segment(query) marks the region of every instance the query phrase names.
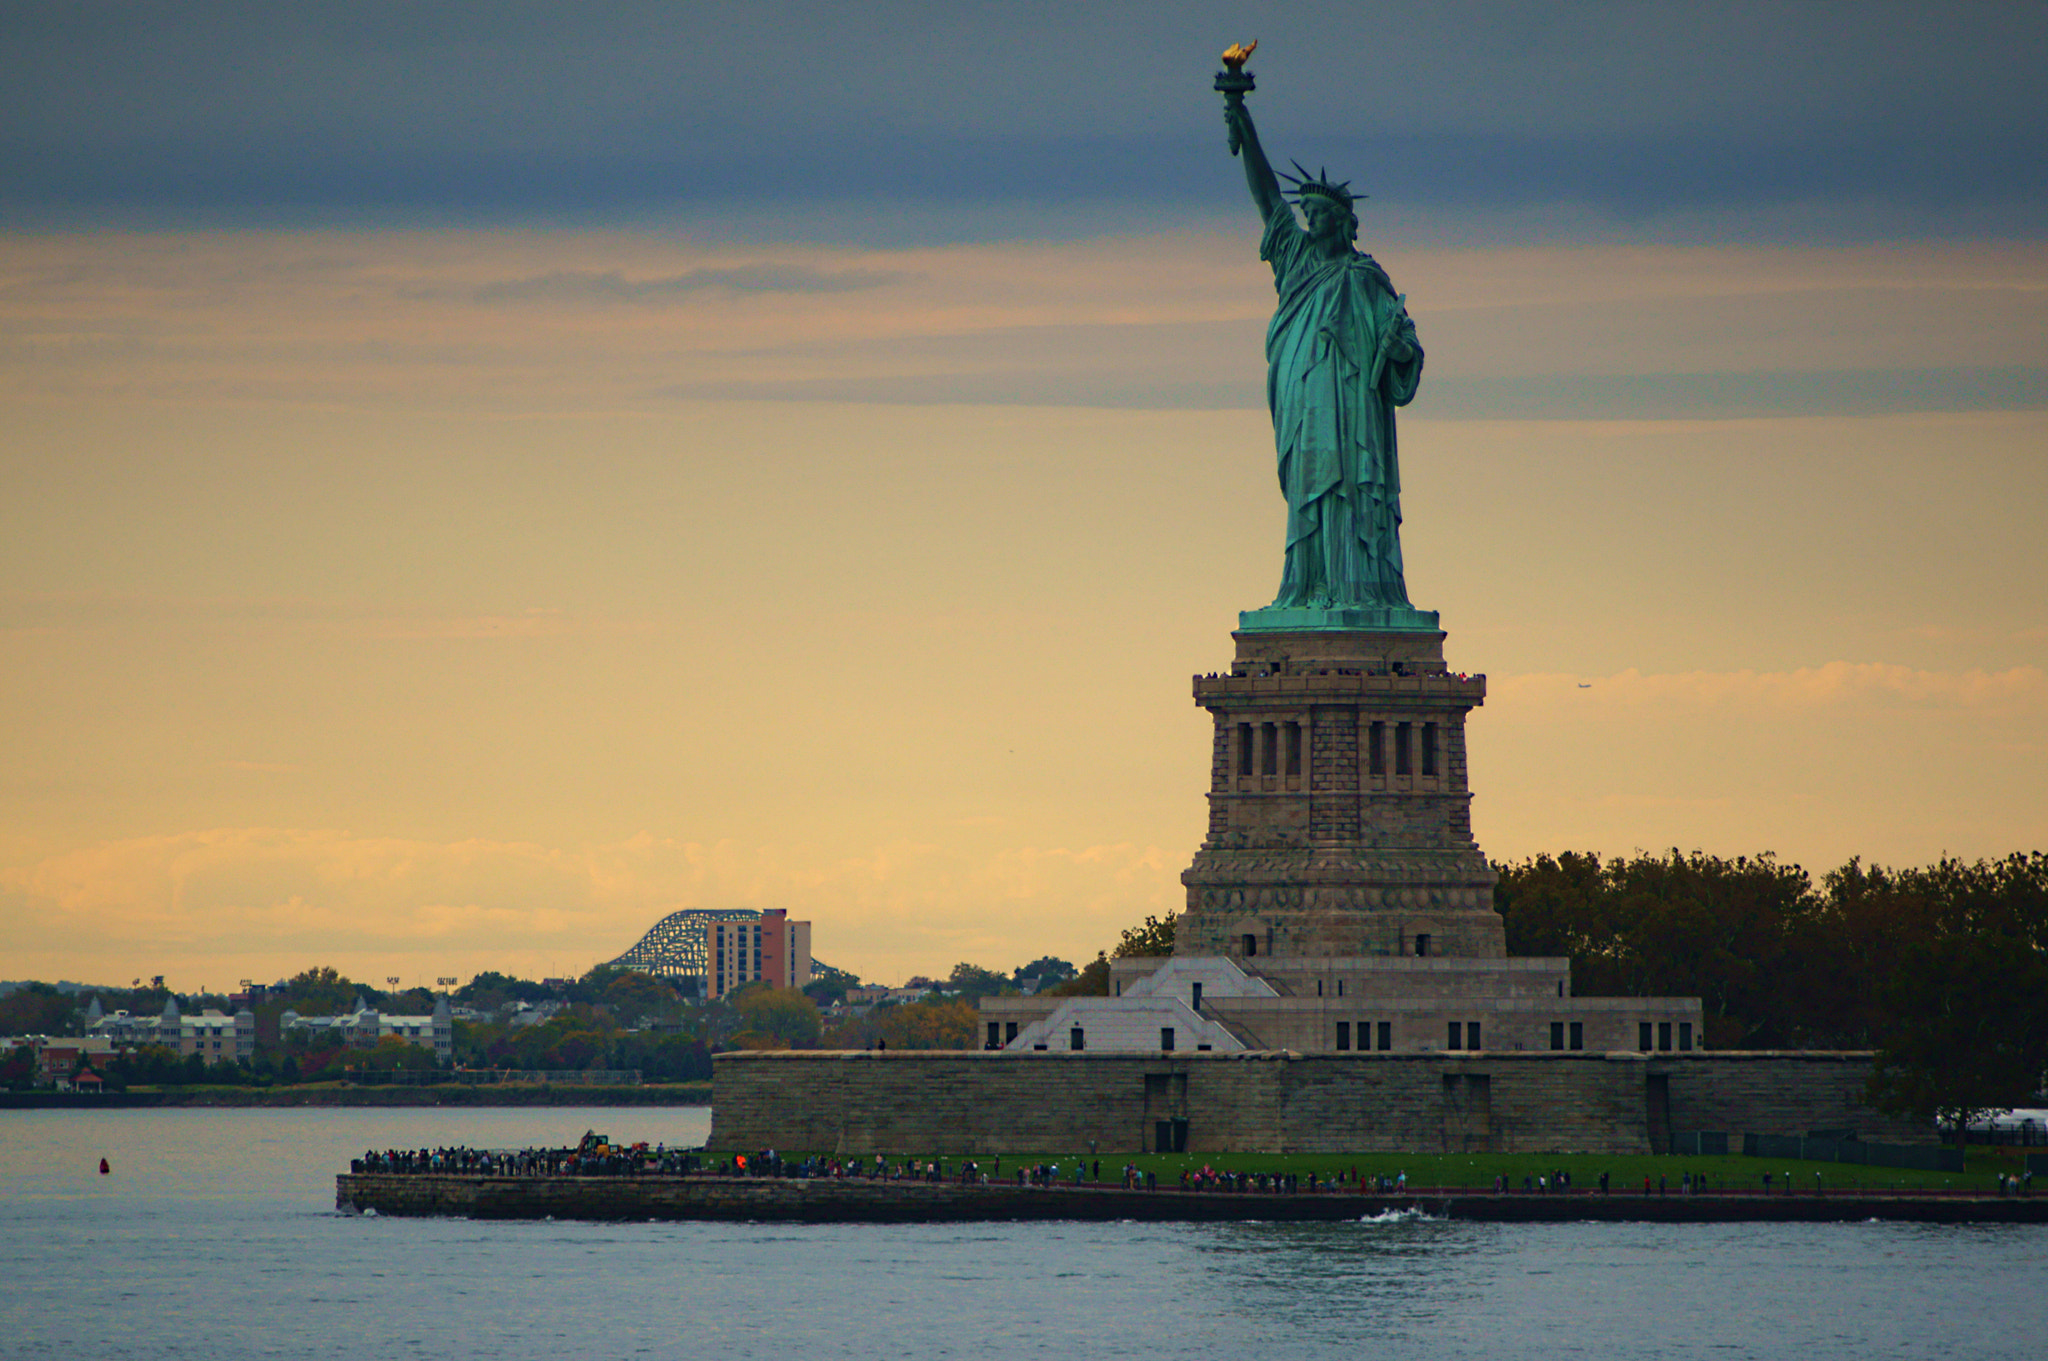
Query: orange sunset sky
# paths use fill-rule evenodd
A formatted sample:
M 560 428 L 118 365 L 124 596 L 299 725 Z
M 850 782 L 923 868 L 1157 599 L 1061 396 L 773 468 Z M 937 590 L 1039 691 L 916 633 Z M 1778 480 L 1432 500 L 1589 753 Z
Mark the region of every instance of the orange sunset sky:
M 1470 734 L 1475 834 L 1496 862 L 1561 850 L 1774 852 L 1819 874 L 1854 856 L 1896 865 L 2048 847 L 2048 191 L 2041 179 L 2043 10 L 1984 6 L 1934 24 L 1932 8 L 1421 6 L 1391 17 L 1313 5 L 759 7 L 262 7 L 15 6 L 0 27 L 0 977 L 222 986 L 329 963 L 358 978 L 580 973 L 677 907 L 783 907 L 814 922 L 815 954 L 872 980 L 1093 954 L 1146 915 L 1172 911 L 1204 825 L 1209 732 L 1188 677 L 1228 665 L 1235 614 L 1272 598 L 1282 534 L 1260 344 L 1273 290 L 1209 78 L 1228 41 L 1261 37 L 1252 107 L 1269 145 L 1364 189 L 1361 241 L 1408 296 L 1428 365 L 1400 432 L 1410 596 L 1443 615 L 1451 666 L 1490 677 Z

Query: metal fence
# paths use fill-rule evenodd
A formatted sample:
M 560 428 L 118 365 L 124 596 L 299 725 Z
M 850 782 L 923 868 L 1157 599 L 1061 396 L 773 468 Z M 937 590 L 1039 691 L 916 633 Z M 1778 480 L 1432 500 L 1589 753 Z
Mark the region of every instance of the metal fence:
M 385 1071 L 350 1070 L 344 1079 L 352 1084 L 371 1085 L 391 1084 L 403 1085 L 459 1084 L 464 1085 L 521 1084 L 590 1085 L 640 1085 L 643 1071 L 635 1069 L 615 1070 L 603 1069 L 581 1070 L 425 1069 L 396 1069 Z
M 1733 1135 L 1723 1132 L 1692 1132 L 1673 1135 L 1672 1152 L 1692 1156 L 1723 1156 L 1739 1152 L 1742 1156 L 1831 1162 L 1934 1171 L 1963 1172 L 1963 1155 L 1959 1149 L 1934 1146 L 1883 1144 L 1828 1133 L 1803 1136 L 1786 1136 L 1749 1134 Z

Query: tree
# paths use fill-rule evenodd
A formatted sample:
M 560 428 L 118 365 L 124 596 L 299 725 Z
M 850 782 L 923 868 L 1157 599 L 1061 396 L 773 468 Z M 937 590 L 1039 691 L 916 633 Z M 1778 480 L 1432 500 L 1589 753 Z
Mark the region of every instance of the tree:
M 850 1020 L 835 1029 L 825 1041 L 831 1048 L 864 1049 L 884 1044 L 890 1049 L 911 1050 L 942 1049 L 970 1049 L 978 1047 L 979 1015 L 975 1007 L 957 999 L 935 997 L 910 1004 L 879 1006 L 865 1016 Z
M 842 1002 L 850 989 L 861 986 L 861 980 L 852 973 L 827 966 L 821 972 L 815 972 L 810 982 L 803 986 L 802 991 L 821 1007 Z
M 1072 963 L 1056 957 L 1046 956 L 1015 969 L 1011 981 L 1021 989 L 1028 980 L 1036 979 L 1041 980 L 1041 988 L 1046 981 L 1055 982 L 1074 977 L 1078 971 Z
M 664 980 L 641 971 L 622 971 L 601 989 L 600 1000 L 622 1026 L 635 1027 L 647 1016 L 671 1014 L 680 1008 L 681 999 L 673 986 Z
M 2024 1103 L 2040 1090 L 2048 1064 L 2048 855 L 2037 853 L 1970 865 L 1948 859 L 1929 869 L 1892 872 L 1874 869 L 1862 878 L 1865 897 L 1894 899 L 1898 918 L 1918 924 L 1898 953 L 1896 966 L 1881 986 L 1880 1043 L 1869 1091 L 1873 1104 L 1892 1113 L 1941 1121 L 1955 1130 L 1959 1150 L 1972 1120 Z
M 801 992 L 757 982 L 738 990 L 729 996 L 729 1002 L 740 1021 L 741 1030 L 734 1041 L 747 1048 L 815 1047 L 822 1029 L 817 1006 Z
M 76 999 L 65 995 L 52 985 L 40 982 L 29 982 L 0 997 L 0 1035 L 60 1035 L 76 1033 L 78 1028 Z
M 947 990 L 970 1002 L 981 997 L 996 995 L 1011 989 L 1010 981 L 1005 975 L 963 962 L 954 966 L 947 981 Z
M 1041 989 L 1042 995 L 1059 996 L 1107 996 L 1109 992 L 1110 976 L 1110 967 L 1107 955 L 1099 951 L 1097 958 L 1086 966 L 1078 975 L 1050 989 Z
M 1169 914 L 1163 919 L 1148 915 L 1142 925 L 1124 930 L 1119 941 L 1110 954 L 1116 958 L 1128 958 L 1170 956 L 1174 949 L 1177 918 L 1176 914 Z

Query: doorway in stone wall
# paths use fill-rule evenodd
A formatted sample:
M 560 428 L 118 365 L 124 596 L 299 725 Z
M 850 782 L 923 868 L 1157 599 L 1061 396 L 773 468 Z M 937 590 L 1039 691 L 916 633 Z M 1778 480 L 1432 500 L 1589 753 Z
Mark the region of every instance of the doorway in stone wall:
M 1140 1138 L 1146 1152 L 1185 1152 L 1187 1148 L 1189 1124 L 1187 1105 L 1187 1078 L 1185 1073 L 1168 1073 L 1145 1074 L 1145 1135 Z
M 1490 1079 L 1487 1074 L 1445 1074 L 1442 1079 L 1443 1148 L 1446 1153 L 1493 1152 Z
M 1652 1074 L 1646 1078 L 1646 1123 L 1651 1153 L 1660 1155 L 1669 1154 L 1672 1150 L 1669 1076 L 1662 1074 Z

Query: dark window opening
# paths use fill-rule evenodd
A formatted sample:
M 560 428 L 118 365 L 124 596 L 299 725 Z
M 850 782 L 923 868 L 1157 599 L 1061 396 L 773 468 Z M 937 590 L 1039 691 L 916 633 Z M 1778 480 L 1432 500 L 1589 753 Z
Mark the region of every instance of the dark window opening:
M 1437 774 L 1437 738 L 1438 726 L 1434 723 L 1425 723 L 1422 728 L 1421 765 L 1422 775 L 1433 776 Z
M 1173 1051 L 1175 1047 L 1175 1030 L 1171 1027 L 1162 1027 L 1160 1031 L 1160 1050 L 1165 1051 Z
M 1085 1049 L 1085 1038 L 1083 1028 L 1078 1026 L 1070 1028 L 1069 1045 L 1070 1051 L 1081 1051 Z
M 1453 1050 L 1461 1049 L 1463 1041 L 1463 1026 L 1461 1022 L 1452 1021 L 1447 1024 L 1447 1048 Z
M 1298 778 L 1302 769 L 1302 730 L 1300 722 L 1288 722 L 1285 726 L 1285 775 Z
M 1336 982 L 1336 995 L 1341 999 L 1345 994 L 1345 980 L 1339 978 Z
M 987 1035 L 986 1048 L 993 1050 L 1001 1047 L 1000 1031 L 1001 1023 L 997 1021 L 989 1021 L 987 1025 Z
M 1384 749 L 1385 727 L 1384 722 L 1374 722 L 1370 725 L 1368 742 L 1369 764 L 1369 773 L 1374 776 L 1383 776 L 1385 772 L 1385 753 Z
M 1316 983 L 1316 995 L 1321 998 L 1324 994 L 1324 980 L 1318 979 Z
M 1191 1008 L 1199 1013 L 1202 1005 L 1202 994 L 1203 984 L 1199 981 L 1194 981 L 1191 987 Z
M 1250 776 L 1253 772 L 1253 731 L 1250 723 L 1239 723 L 1237 727 L 1238 738 L 1237 773 L 1241 776 Z
M 1466 1027 L 1467 1037 L 1466 1047 L 1471 1050 L 1479 1050 L 1483 1048 L 1481 1036 L 1481 1022 L 1469 1022 Z
M 1663 1022 L 1658 1024 L 1658 1050 L 1669 1052 L 1672 1048 L 1672 1026 L 1670 1022 Z
M 1561 999 L 1564 995 L 1564 984 L 1563 980 L 1559 980 L 1556 985 L 1556 995 Z
M 1388 1051 L 1392 1050 L 1391 1037 L 1391 1022 L 1383 1021 L 1378 1023 L 1377 1031 L 1378 1037 L 1377 1048 L 1381 1051 Z
M 1018 1037 L 1019 1029 L 1019 1023 L 1014 1021 L 1005 1023 L 1005 1042 L 1013 1041 Z
M 1565 1022 L 1551 1022 L 1550 1027 L 1550 1049 L 1554 1051 L 1562 1051 L 1565 1047 Z
M 1691 1023 L 1682 1021 L 1679 1025 L 1679 1036 L 1678 1047 L 1680 1051 L 1690 1052 L 1693 1047 L 1693 1028 Z
M 1335 1048 L 1339 1051 L 1349 1051 L 1351 1046 L 1351 1027 L 1349 1022 L 1338 1022 L 1335 1026 Z
M 1033 1049 L 1038 1052 L 1044 1052 L 1048 1050 L 1048 1045 L 1042 1042 L 1034 1044 Z
M 1395 774 L 1404 776 L 1411 774 L 1411 734 L 1412 725 L 1404 722 L 1397 725 L 1395 744 Z
M 1570 1023 L 1569 1030 L 1569 1048 L 1574 1051 L 1582 1051 L 1584 1046 L 1583 1023 L 1575 1021 Z
M 1212 1050 L 1212 1046 L 1207 1043 L 1202 1043 L 1197 1046 L 1197 1052 L 1207 1052 Z
M 1428 957 L 1430 950 L 1431 938 L 1429 934 L 1418 934 L 1415 938 L 1415 956 L 1420 957 Z
M 1277 774 L 1277 725 L 1273 723 L 1266 723 L 1261 726 L 1261 774 L 1265 776 L 1273 776 Z
M 1247 932 L 1242 938 L 1243 954 L 1248 957 L 1255 956 L 1258 952 L 1258 944 L 1256 934 Z
M 1653 1045 L 1653 1028 L 1651 1022 L 1640 1022 L 1639 1027 L 1639 1052 L 1651 1052 Z

